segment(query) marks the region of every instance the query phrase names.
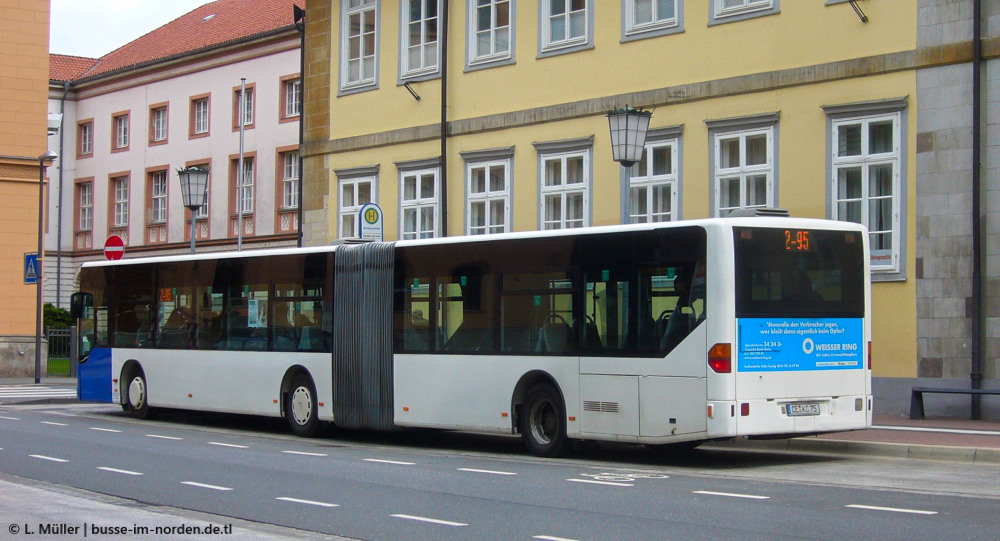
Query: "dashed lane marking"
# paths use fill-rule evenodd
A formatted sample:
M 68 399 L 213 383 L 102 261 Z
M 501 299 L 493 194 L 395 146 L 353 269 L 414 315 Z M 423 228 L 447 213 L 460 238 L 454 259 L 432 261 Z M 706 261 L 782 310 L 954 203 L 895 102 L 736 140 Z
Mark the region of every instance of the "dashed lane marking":
M 43 460 L 55 462 L 60 463 L 68 463 L 69 460 L 41 455 L 37 455 L 33 454 L 28 456 Z
M 936 511 L 920 510 L 900 508 L 883 507 L 862 505 L 858 504 L 845 505 L 845 507 L 850 508 L 868 510 L 915 514 L 924 515 L 934 515 L 939 513 Z
M 126 470 L 119 469 L 108 467 L 98 467 L 97 469 L 110 472 L 134 476 L 139 476 L 144 475 L 143 473 Z
M 168 436 L 153 434 L 147 434 L 146 437 L 176 441 L 180 441 L 184 438 Z
M 335 504 L 331 503 L 308 500 L 289 497 L 276 497 L 277 500 L 308 505 L 318 506 L 323 507 L 330 508 L 339 507 L 339 504 Z
M 362 459 L 367 462 L 379 463 L 399 465 L 415 465 L 415 463 L 409 462 L 398 461 L 379 459 Z
M 762 500 L 770 499 L 770 496 L 753 495 L 747 494 L 731 493 L 708 491 L 693 491 L 693 493 L 698 494 L 726 497 L 749 499 Z
M 307 452 L 297 451 L 285 450 L 281 453 L 296 455 L 304 456 L 325 457 L 329 455 L 325 453 L 319 453 Z
M 97 427 L 90 427 L 89 429 L 91 430 L 103 432 L 114 433 L 122 433 L 122 431 L 120 430 L 112 429 Z
M 566 479 L 566 481 L 572 482 L 592 484 L 611 486 L 628 487 L 633 487 L 635 484 L 628 483 L 624 483 L 604 481 L 593 480 L 587 479 Z
M 48 421 L 42 421 L 39 423 L 43 424 L 55 426 L 68 426 L 67 424 L 63 423 L 54 422 Z
M 206 442 L 210 445 L 232 448 L 247 449 L 249 448 L 249 446 L 233 444 L 218 442 L 213 442 L 209 441 L 211 442 Z
M 219 486 L 200 483 L 196 482 L 189 481 L 185 481 L 180 483 L 183 484 L 195 487 L 209 489 L 219 491 L 232 491 L 232 488 Z
M 436 524 L 456 527 L 467 526 L 468 524 L 444 520 L 403 514 L 393 514 L 392 517 L 401 519 L 417 521 Z
M 474 473 L 479 473 L 496 475 L 513 476 L 517 475 L 517 472 L 512 472 L 498 471 L 478 469 L 468 468 L 458 468 L 459 471 L 462 471 Z

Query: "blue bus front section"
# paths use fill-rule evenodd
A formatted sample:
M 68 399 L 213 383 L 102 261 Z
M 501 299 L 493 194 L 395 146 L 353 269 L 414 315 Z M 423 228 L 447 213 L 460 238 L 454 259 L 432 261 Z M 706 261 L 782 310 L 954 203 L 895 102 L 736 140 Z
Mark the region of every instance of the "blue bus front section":
M 90 353 L 88 359 L 78 365 L 78 399 L 83 402 L 112 403 L 112 350 L 108 348 L 94 348 Z

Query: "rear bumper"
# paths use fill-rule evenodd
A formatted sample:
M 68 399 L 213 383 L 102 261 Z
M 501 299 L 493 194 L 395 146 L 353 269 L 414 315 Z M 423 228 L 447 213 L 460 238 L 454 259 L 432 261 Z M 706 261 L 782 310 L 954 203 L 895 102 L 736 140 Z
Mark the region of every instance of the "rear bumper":
M 780 399 L 761 399 L 709 402 L 713 415 L 708 420 L 708 436 L 715 437 L 784 435 L 798 435 L 866 429 L 872 426 L 872 395 L 833 396 Z M 803 405 L 806 410 L 819 406 L 819 414 L 799 415 L 790 414 L 788 404 Z

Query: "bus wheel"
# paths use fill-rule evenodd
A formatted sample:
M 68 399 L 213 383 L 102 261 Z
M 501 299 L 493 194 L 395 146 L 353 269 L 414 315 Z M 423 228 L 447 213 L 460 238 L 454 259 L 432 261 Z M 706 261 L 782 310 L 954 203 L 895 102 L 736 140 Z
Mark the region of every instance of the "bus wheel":
M 286 397 L 285 414 L 292 431 L 298 436 L 305 437 L 312 437 L 318 434 L 320 426 L 317 415 L 317 404 L 315 388 L 311 379 L 306 374 L 298 374 L 293 379 Z
M 549 457 L 563 456 L 569 448 L 569 442 L 566 432 L 566 419 L 565 408 L 558 393 L 551 385 L 544 384 L 532 388 L 526 395 L 523 409 L 518 420 L 519 428 L 523 441 L 530 452 L 538 456 Z
M 127 380 L 127 384 L 124 388 L 125 395 L 122 404 L 123 410 L 130 416 L 137 419 L 145 419 L 149 417 L 151 411 L 147 401 L 147 388 L 144 374 L 141 369 L 132 372 Z

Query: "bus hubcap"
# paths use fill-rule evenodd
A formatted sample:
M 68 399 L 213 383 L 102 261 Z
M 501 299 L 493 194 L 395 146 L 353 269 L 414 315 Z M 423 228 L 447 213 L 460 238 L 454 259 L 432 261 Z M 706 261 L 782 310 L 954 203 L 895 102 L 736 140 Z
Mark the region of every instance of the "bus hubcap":
M 556 413 L 551 403 L 545 400 L 536 402 L 532 408 L 531 413 L 529 418 L 532 434 L 535 440 L 543 444 L 547 444 L 551 442 L 554 436 L 556 429 Z
M 298 387 L 293 392 L 291 402 L 292 415 L 296 423 L 300 425 L 304 425 L 308 423 L 311 418 L 312 412 L 312 403 L 310 391 L 304 387 Z
M 144 383 L 141 377 L 134 377 L 130 383 L 129 388 L 129 396 L 128 396 L 130 404 L 134 409 L 138 409 L 143 406 L 145 399 L 144 393 L 145 395 Z

